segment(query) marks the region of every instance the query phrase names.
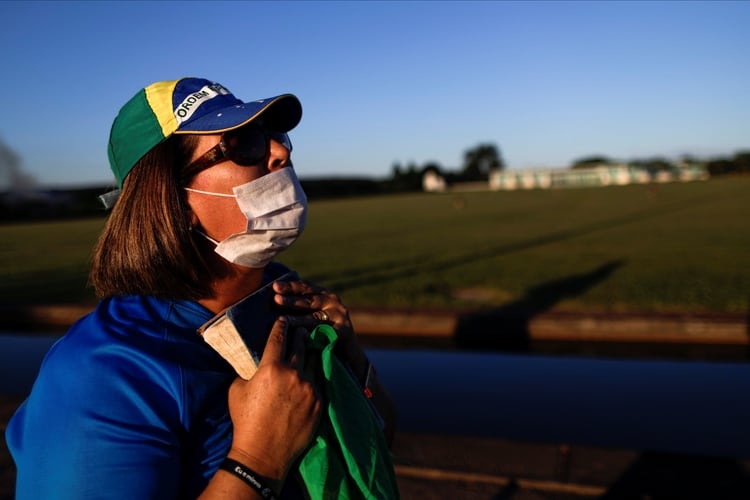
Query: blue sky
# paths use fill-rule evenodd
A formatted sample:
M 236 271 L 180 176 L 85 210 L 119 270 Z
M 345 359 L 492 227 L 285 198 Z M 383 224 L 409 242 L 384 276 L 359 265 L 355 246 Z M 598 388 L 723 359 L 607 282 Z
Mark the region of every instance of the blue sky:
M 399 1 L 191 2 L 0 2 L 3 89 L 0 93 L 0 139 L 21 157 L 23 170 L 45 186 L 83 185 L 112 182 L 105 151 L 109 127 L 118 110 L 137 90 L 155 81 L 195 75 L 217 80 L 245 101 L 292 91 L 305 107 L 302 123 L 292 134 L 295 164 L 302 178 L 335 175 L 389 177 L 394 163 L 422 165 L 433 160 L 449 170 L 459 169 L 465 150 L 483 142 L 495 142 L 509 168 L 564 167 L 579 158 L 596 154 L 622 159 L 691 154 L 703 157 L 730 154 L 750 146 L 750 2 L 621 2 Z

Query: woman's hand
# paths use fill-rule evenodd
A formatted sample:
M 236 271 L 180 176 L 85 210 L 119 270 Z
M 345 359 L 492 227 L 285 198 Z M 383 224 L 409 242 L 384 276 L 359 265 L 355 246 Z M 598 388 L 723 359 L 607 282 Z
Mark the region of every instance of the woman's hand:
M 347 362 L 354 375 L 361 385 L 368 383 L 372 396 L 371 400 L 384 421 L 384 432 L 389 445 L 392 441 L 395 432 L 396 414 L 395 405 L 386 390 L 380 383 L 374 371 L 370 371 L 370 363 L 355 334 L 347 309 L 337 295 L 327 290 L 304 281 L 278 281 L 273 284 L 276 303 L 292 312 L 289 319 L 293 324 L 311 328 L 321 323 L 331 324 L 338 334 L 336 350 L 340 358 Z
M 293 328 L 286 317 L 280 317 L 273 326 L 257 371 L 249 382 L 238 378 L 231 386 L 229 392 L 229 409 L 234 428 L 232 448 L 228 456 L 244 464 L 275 483 L 277 492 L 284 480 L 289 468 L 297 457 L 309 444 L 320 418 L 321 406 L 318 390 L 315 381 L 307 379 L 305 373 L 305 338 L 308 333 L 304 328 Z
M 295 316 L 292 320 L 295 324 L 313 327 L 322 322 L 330 325 L 338 332 L 339 343 L 342 352 L 351 352 L 355 347 L 356 339 L 348 310 L 336 294 L 328 290 L 305 281 L 277 281 L 272 285 L 276 293 L 275 302 L 281 306 L 292 311 Z

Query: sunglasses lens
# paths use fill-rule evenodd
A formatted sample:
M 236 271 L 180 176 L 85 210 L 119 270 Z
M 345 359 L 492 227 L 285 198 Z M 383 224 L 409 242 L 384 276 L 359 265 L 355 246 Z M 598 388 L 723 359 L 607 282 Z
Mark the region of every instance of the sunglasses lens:
M 229 152 L 229 156 L 232 161 L 240 165 L 247 166 L 256 165 L 260 163 L 265 159 L 268 149 L 268 144 L 266 136 L 262 130 L 256 127 L 243 127 L 229 137 L 225 136 L 225 140 L 227 144 Z
M 232 161 L 240 165 L 247 166 L 256 165 L 260 163 L 265 159 L 269 149 L 268 139 L 270 138 L 280 143 L 291 153 L 292 147 L 288 134 L 272 131 L 264 130 L 257 126 L 247 126 L 239 129 L 232 134 L 226 133 L 224 139 L 228 147 L 228 155 Z
M 274 140 L 282 145 L 291 153 L 292 151 L 292 146 L 291 141 L 287 133 L 284 133 L 272 131 L 268 131 L 268 135 Z

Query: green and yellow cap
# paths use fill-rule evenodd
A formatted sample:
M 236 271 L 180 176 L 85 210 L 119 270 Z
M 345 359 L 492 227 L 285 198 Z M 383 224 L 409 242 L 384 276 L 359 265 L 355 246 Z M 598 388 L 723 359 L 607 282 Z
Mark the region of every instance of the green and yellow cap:
M 111 167 L 120 188 L 128 174 L 139 160 L 155 146 L 174 134 L 203 134 L 220 133 L 243 126 L 263 114 L 265 122 L 279 132 L 287 132 L 298 124 L 302 115 L 301 103 L 293 94 L 284 94 L 269 98 L 248 102 L 241 101 L 220 84 L 205 79 L 189 77 L 176 80 L 156 82 L 142 89 L 122 107 L 111 128 L 108 146 L 108 155 Z

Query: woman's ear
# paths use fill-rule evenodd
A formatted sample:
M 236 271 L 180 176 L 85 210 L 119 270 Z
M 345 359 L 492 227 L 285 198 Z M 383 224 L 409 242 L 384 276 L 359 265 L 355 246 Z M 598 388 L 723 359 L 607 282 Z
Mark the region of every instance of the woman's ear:
M 193 210 L 189 210 L 190 224 L 190 228 L 191 230 L 196 228 L 200 226 L 200 221 L 198 217 Z

